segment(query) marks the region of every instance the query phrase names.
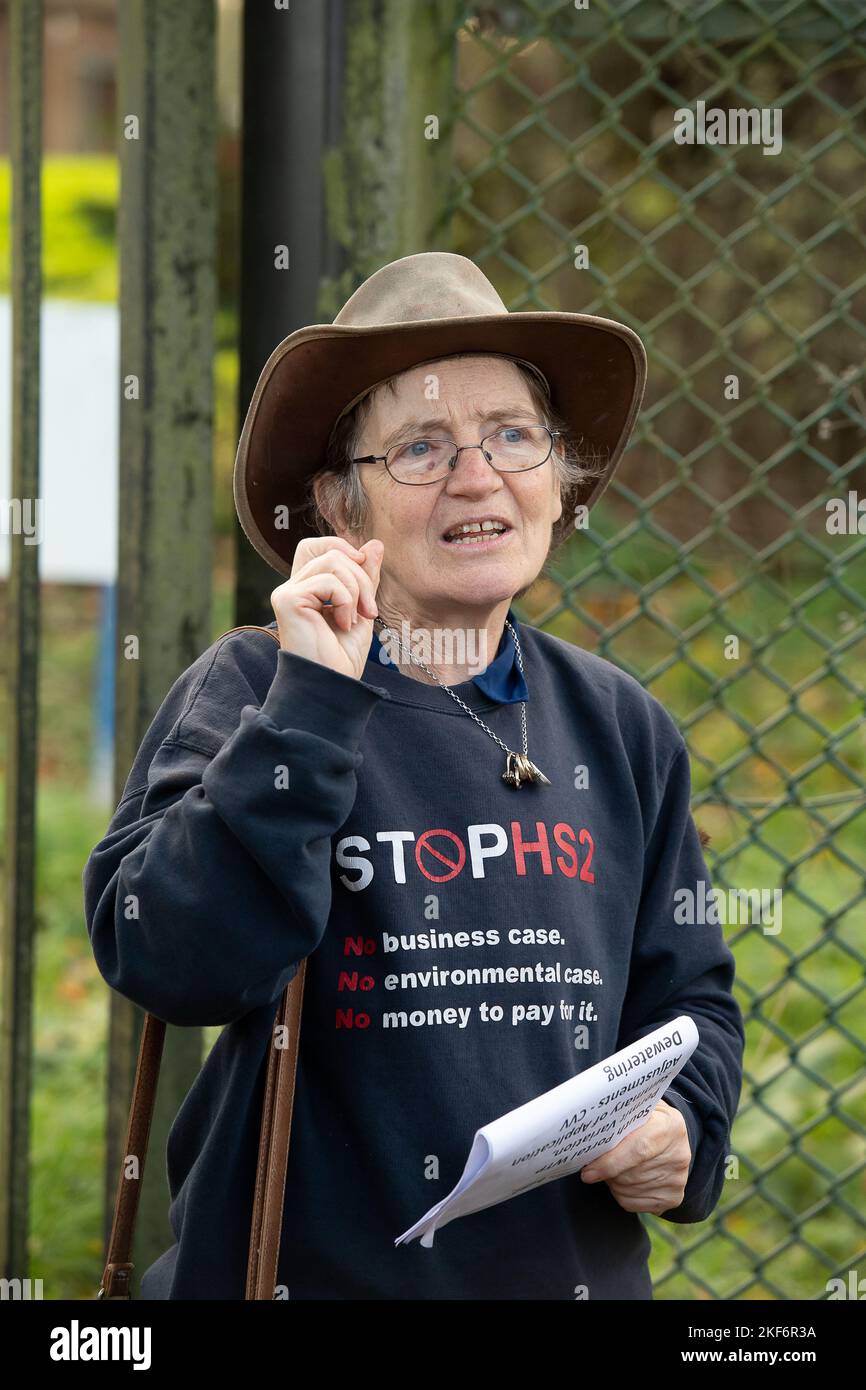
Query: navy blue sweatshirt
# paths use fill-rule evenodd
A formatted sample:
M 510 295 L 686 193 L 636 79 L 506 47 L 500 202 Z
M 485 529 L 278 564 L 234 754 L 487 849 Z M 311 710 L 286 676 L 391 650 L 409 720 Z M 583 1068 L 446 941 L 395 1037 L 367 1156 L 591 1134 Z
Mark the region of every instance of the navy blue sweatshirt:
M 639 1215 L 623 1210 L 604 1183 L 588 1185 L 572 1174 L 448 1225 L 430 1249 L 393 1240 L 455 1185 L 478 1127 L 550 1089 L 680 1013 L 694 1018 L 701 1042 L 664 1098 L 684 1115 L 692 1153 L 685 1198 L 662 1219 L 682 1223 L 705 1220 L 718 1201 L 742 1074 L 743 1022 L 731 989 L 735 964 L 718 925 L 677 925 L 673 894 L 709 878 L 690 810 L 690 767 L 683 739 L 663 707 L 617 666 L 521 623 L 530 755 L 552 784 L 512 787 L 502 780 L 506 754 L 445 692 L 379 660 L 375 642 L 361 681 L 281 649 L 262 631 L 222 636 L 173 684 L 145 736 L 106 835 L 91 853 L 83 874 L 86 919 L 96 962 L 108 985 L 173 1026 L 225 1025 L 170 1129 L 166 1160 L 175 1244 L 142 1275 L 142 1298 L 243 1299 L 261 1107 L 272 1028 L 281 994 L 304 956 L 308 958 L 277 1294 L 293 1299 L 650 1299 L 649 1239 Z M 520 706 L 504 688 L 467 681 L 452 687 L 510 748 L 522 749 Z

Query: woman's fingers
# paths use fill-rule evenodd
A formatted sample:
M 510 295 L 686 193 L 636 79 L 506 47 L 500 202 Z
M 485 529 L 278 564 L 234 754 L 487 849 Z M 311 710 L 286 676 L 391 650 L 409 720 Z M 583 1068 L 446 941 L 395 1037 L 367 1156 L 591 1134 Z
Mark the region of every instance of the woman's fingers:
M 298 544 L 295 550 L 291 578 L 295 578 L 297 573 L 311 560 L 331 550 L 340 550 L 358 560 L 363 560 L 363 552 L 343 538 L 335 535 L 305 537 Z
M 351 596 L 350 618 L 353 622 L 356 616 L 361 592 L 360 572 L 357 566 L 347 559 L 331 553 L 311 562 L 300 574 L 297 582 L 303 584 L 304 580 L 314 574 L 327 573 L 332 575 L 341 582 Z
M 319 600 L 322 605 L 329 605 L 334 616 L 334 621 L 347 631 L 352 628 L 356 596 L 331 571 L 307 576 L 298 581 L 297 593 L 299 598 L 309 596 Z
M 364 639 L 367 629 L 357 628 L 361 616 L 371 621 L 378 611 L 375 596 L 378 586 L 384 547 L 381 541 L 369 540 L 361 550 L 339 537 L 306 537 L 296 548 L 291 577 L 271 592 L 271 605 L 276 615 L 280 642 L 283 649 L 322 663 L 339 672 L 361 679 L 370 646 Z
M 341 551 L 354 563 L 358 565 L 361 573 L 370 576 L 371 587 L 364 600 L 368 617 L 376 616 L 378 612 L 375 596 L 379 584 L 384 548 L 382 541 L 374 538 L 365 542 L 360 549 L 341 537 L 334 535 L 304 538 L 296 548 L 293 564 L 292 579 L 305 572 L 311 564 L 327 555 L 334 555 L 334 551 Z
M 378 612 L 375 597 L 374 581 L 362 565 L 353 561 L 348 555 L 336 550 L 330 550 L 310 559 L 293 578 L 293 582 L 301 581 L 310 574 L 329 572 L 339 576 L 345 585 L 350 588 L 354 596 L 356 613 L 363 606 L 364 616 L 371 618 Z
M 384 544 L 375 537 L 364 544 L 364 558 L 362 562 L 363 571 L 369 576 L 373 595 L 373 608 L 368 616 L 375 617 L 378 613 L 378 607 L 375 597 L 380 583 L 382 562 L 384 557 Z

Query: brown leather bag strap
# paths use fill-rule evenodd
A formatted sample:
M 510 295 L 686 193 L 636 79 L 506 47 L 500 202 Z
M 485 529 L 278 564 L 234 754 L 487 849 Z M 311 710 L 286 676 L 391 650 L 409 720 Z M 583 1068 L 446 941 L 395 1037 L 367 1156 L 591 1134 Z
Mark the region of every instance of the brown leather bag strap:
M 275 1295 L 296 1074 L 306 963 L 305 959 L 300 962 L 296 975 L 284 991 L 272 1036 L 262 1117 L 247 1272 L 246 1300 L 273 1300 Z
M 247 1273 L 246 1299 L 274 1299 L 296 1073 L 306 960 L 301 961 L 295 976 L 283 992 L 274 1028 L 286 1029 L 285 1040 L 282 1033 L 272 1039 L 265 1087 Z M 144 1021 L 107 1256 L 97 1299 L 131 1299 L 132 1245 L 165 1035 L 166 1023 L 147 1012 Z M 278 633 L 270 629 L 247 625 L 229 630 L 262 630 L 279 642 Z M 127 1176 L 126 1165 L 130 1156 L 138 1159 L 138 1173 Z
M 132 1269 L 131 1248 L 151 1124 L 166 1027 L 163 1021 L 148 1013 L 145 1017 L 141 1039 L 124 1151 L 122 1158 L 110 1239 L 98 1299 L 126 1299 L 131 1297 L 130 1288 Z M 127 1176 L 126 1166 L 130 1157 L 137 1159 L 138 1171 Z

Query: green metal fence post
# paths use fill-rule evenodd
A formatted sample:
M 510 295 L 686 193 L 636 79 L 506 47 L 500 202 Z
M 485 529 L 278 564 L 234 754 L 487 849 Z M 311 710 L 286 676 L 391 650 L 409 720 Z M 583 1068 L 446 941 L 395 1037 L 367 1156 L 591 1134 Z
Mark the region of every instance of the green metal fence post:
M 5 882 L 2 957 L 3 986 L 0 1067 L 0 1266 L 6 1279 L 28 1279 L 30 1092 L 32 1080 L 32 997 L 34 974 L 34 908 L 36 788 L 38 725 L 38 667 L 40 632 L 39 547 L 13 528 L 10 532 L 9 610 L 7 757 L 5 796 Z M 42 3 L 13 0 L 10 11 L 10 110 L 12 185 L 12 459 L 10 504 L 41 510 L 39 456 L 41 260 L 42 50 Z
M 121 190 L 119 235 L 121 300 L 120 450 L 116 768 L 117 796 L 147 727 L 173 680 L 210 644 L 213 363 L 215 304 L 216 191 L 215 0 L 131 0 L 118 8 L 120 28 L 119 147 Z M 137 1275 L 174 1240 L 167 1218 L 165 1147 L 168 1128 L 200 1065 L 203 1050 L 200 1029 L 170 1030 L 167 1037 L 138 1222 L 135 1257 Z M 110 1223 L 142 1019 L 140 1010 L 113 994 L 111 1012 L 105 1229 Z
M 451 249 L 449 224 L 442 219 L 451 171 L 456 44 L 453 31 L 459 7 L 457 0 L 437 0 L 421 5 L 406 5 L 400 0 L 356 0 L 341 9 L 343 24 L 339 81 L 339 139 L 326 153 L 324 165 L 327 230 L 343 261 L 343 271 L 322 281 L 320 297 L 320 321 L 330 321 L 359 283 L 386 262 L 421 251 Z

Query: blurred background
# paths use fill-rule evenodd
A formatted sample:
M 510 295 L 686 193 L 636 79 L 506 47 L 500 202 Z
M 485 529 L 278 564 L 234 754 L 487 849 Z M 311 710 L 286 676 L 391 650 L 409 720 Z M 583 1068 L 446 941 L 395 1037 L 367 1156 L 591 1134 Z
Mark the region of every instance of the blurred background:
M 89 952 L 80 872 L 109 821 L 142 735 L 173 678 L 233 623 L 270 621 L 268 594 L 278 580 L 239 536 L 230 489 L 234 450 L 250 393 L 272 347 L 302 323 L 329 322 L 356 285 L 389 259 L 437 248 L 472 256 L 512 309 L 580 310 L 627 321 L 647 343 L 650 383 L 634 437 L 604 499 L 517 608 L 521 618 L 610 659 L 639 679 L 673 713 L 691 749 L 695 810 L 716 887 L 783 890 L 782 930 L 735 920 L 726 926 L 747 1026 L 746 1077 L 723 1196 L 711 1220 L 689 1228 L 648 1217 L 656 1299 L 818 1299 L 866 1258 L 866 885 L 864 879 L 866 608 L 866 16 L 856 0 L 595 1 L 587 11 L 559 0 L 467 6 L 455 0 L 295 0 L 289 8 L 230 0 L 0 3 L 0 540 L 4 901 L 1 1176 L 3 1274 L 43 1279 L 45 1298 L 92 1298 L 100 1277 L 142 1020 L 104 985 Z M 135 1251 L 139 1272 L 169 1243 L 164 1134 L 217 1030 L 170 1030 Z M 697 106 L 781 111 L 783 145 L 676 143 L 674 112 Z M 44 539 L 26 547 L 5 520 L 8 498 L 44 498 Z M 141 660 L 118 660 L 127 633 L 140 636 Z

